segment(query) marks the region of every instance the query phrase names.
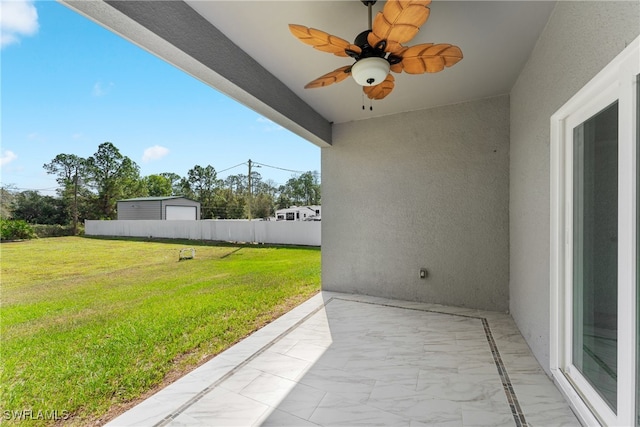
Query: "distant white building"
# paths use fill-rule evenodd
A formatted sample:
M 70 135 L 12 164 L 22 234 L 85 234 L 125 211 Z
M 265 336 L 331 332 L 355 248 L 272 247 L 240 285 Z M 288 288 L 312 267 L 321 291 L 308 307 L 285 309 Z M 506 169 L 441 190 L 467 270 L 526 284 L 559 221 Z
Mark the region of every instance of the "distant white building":
M 309 206 L 292 206 L 285 209 L 281 209 L 276 211 L 276 221 L 321 221 L 321 206 L 317 205 L 311 205 Z

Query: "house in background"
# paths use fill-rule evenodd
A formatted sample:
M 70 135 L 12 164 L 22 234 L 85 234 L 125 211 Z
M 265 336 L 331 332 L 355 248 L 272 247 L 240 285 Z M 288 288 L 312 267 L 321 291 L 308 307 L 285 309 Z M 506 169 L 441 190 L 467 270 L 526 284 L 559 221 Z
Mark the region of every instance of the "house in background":
M 260 1 L 250 2 L 185 0 L 130 2 L 62 0 L 64 3 L 322 148 L 323 206 L 322 243 L 322 288 L 330 290 L 498 311 L 510 313 L 540 365 L 556 383 L 584 425 L 640 425 L 640 303 L 638 299 L 638 106 L 640 3 L 636 1 L 467 1 L 433 1 L 430 18 L 410 44 L 451 43 L 461 48 L 465 58 L 450 69 L 431 75 L 397 74 L 392 94 L 362 110 L 362 90 L 351 79 L 319 89 L 303 90 L 305 83 L 351 62 L 302 45 L 288 30 L 289 23 L 303 24 L 350 40 L 363 30 L 366 13 L 361 2 Z M 429 268 L 428 281 L 418 279 L 419 268 Z
M 117 202 L 117 220 L 196 220 L 200 219 L 200 202 L 195 201 L 179 196 L 169 196 L 165 197 L 150 197 L 136 198 L 121 200 Z
M 276 211 L 276 221 L 319 221 L 321 218 L 321 206 L 317 205 L 312 205 L 310 206 L 292 206 L 288 208 L 284 209 L 280 209 Z

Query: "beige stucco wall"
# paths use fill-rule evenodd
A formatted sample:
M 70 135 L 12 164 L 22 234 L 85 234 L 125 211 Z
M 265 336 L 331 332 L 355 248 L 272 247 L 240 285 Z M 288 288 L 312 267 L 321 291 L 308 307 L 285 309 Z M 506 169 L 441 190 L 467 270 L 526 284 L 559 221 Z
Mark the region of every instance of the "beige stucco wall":
M 483 100 L 348 123 L 334 125 L 332 147 L 322 149 L 323 190 L 322 275 L 324 289 L 503 311 L 508 310 L 508 259 L 509 255 L 508 218 L 509 102 L 508 95 Z M 428 280 L 419 280 L 419 270 L 422 266 L 429 270 Z
M 640 2 L 563 2 L 557 4 L 543 33 L 511 92 L 510 205 L 510 310 L 519 328 L 543 367 L 549 370 L 549 226 L 550 222 L 549 165 L 550 117 L 560 107 L 632 41 L 640 33 Z

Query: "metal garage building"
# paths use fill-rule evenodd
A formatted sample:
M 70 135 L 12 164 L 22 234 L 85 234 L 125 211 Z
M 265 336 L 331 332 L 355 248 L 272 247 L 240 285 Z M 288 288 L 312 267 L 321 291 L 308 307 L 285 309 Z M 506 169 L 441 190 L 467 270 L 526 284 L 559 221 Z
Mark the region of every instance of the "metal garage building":
M 136 198 L 121 200 L 117 202 L 117 220 L 196 220 L 200 219 L 200 203 L 180 196 L 171 196 L 169 197 L 152 197 Z

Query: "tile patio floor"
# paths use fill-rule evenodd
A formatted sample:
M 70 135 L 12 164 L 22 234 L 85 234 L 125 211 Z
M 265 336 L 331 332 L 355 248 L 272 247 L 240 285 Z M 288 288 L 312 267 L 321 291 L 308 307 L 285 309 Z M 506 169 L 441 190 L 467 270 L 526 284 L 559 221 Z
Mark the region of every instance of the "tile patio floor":
M 580 426 L 563 398 L 535 360 L 511 318 L 505 314 L 362 296 L 322 292 L 112 421 L 108 426 L 375 426 Z

